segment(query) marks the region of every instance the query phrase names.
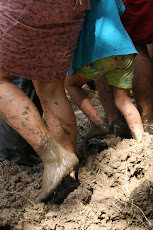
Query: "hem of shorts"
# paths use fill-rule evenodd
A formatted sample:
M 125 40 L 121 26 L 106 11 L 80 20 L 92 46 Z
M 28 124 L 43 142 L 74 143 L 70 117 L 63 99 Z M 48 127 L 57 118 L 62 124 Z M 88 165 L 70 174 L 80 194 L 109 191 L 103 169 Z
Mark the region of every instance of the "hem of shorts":
M 107 82 L 107 84 L 118 88 L 125 89 L 132 89 L 132 85 L 128 87 L 127 85 L 127 87 L 125 86 L 121 87 L 123 86 L 118 87 L 120 86 L 114 85 L 112 84 Z
M 115 56 L 119 56 L 117 55 L 122 56 L 132 55 L 136 56 L 138 53 L 133 44 L 133 48 L 126 50 L 122 51 L 124 52 L 120 51 L 114 51 L 114 52 L 112 51 L 99 57 L 91 57 L 92 60 L 89 60 L 82 63 L 77 66 L 74 67 L 74 66 L 71 68 L 69 68 L 68 73 L 70 77 L 73 73 L 75 73 L 77 69 L 81 68 L 82 66 L 87 65 L 98 60 L 108 57 Z
M 32 77 L 32 78 L 26 75 L 21 75 L 23 74 L 20 75 L 11 71 L 9 71 L 3 67 L 0 67 L 0 71 L 2 71 L 7 74 L 12 76 L 21 78 L 29 80 L 33 81 L 31 80 L 46 81 L 64 81 L 66 77 L 66 75 L 65 73 L 65 77 L 64 77 L 60 79 L 56 78 L 48 79 L 44 78 L 46 79 L 42 78 L 44 79 L 38 78 Z
M 101 78 L 95 79 L 94 79 L 87 77 L 83 74 L 79 74 L 81 73 L 76 70 L 80 68 L 77 68 L 74 72 L 75 74 L 75 72 L 82 77 L 83 77 L 90 80 L 95 81 L 100 79 Z M 74 74 L 70 75 L 71 76 Z

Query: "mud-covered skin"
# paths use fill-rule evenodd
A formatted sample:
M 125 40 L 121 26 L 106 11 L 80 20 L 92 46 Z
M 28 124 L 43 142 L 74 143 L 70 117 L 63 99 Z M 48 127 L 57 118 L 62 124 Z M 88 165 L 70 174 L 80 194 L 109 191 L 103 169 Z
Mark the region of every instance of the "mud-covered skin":
M 53 139 L 46 139 L 39 148 L 38 150 L 38 154 L 40 157 L 43 163 L 44 167 L 43 179 L 42 184 L 42 189 L 36 200 L 38 202 L 43 200 L 47 198 L 57 187 L 65 176 L 67 176 L 77 165 L 79 161 L 75 154 L 67 152 L 66 150 Z
M 144 126 L 144 131 L 149 133 L 149 134 L 153 135 L 153 117 L 148 115 L 146 115 L 142 118 L 143 128 Z
M 110 132 L 115 134 L 115 136 L 118 136 L 122 138 L 132 138 L 131 132 L 125 120 L 122 116 L 119 116 L 117 119 L 113 120 L 109 128 Z
M 109 129 L 107 124 L 105 123 L 101 124 L 92 124 L 91 128 L 85 133 L 84 137 L 87 141 L 88 140 L 95 137 L 101 136 L 105 136 L 109 133 Z

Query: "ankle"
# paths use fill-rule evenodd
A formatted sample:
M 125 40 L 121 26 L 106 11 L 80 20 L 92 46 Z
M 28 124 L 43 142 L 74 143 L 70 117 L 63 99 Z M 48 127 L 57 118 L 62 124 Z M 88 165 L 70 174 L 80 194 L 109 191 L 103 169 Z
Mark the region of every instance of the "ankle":
M 57 153 L 58 153 L 58 143 L 56 143 L 56 141 L 52 138 L 45 138 L 47 139 L 43 139 L 38 149 L 37 153 L 42 161 L 45 162 L 43 161 L 57 160 L 59 157 Z

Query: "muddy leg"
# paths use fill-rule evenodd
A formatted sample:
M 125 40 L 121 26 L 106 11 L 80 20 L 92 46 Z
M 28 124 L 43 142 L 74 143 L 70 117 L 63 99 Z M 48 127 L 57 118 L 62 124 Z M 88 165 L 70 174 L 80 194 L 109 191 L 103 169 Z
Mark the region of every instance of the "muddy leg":
M 135 44 L 136 48 L 139 53 L 136 57 L 134 61 L 134 65 L 135 69 L 133 83 L 133 91 L 137 106 L 141 114 L 144 125 L 145 131 L 147 131 L 151 134 L 153 134 L 153 128 L 149 128 L 153 126 L 153 68 L 151 59 L 147 50 L 147 46 L 142 44 L 142 45 Z
M 33 81 L 37 94 L 39 97 L 43 110 L 47 127 L 51 134 L 60 145 L 69 152 L 74 153 L 75 153 L 76 149 L 76 142 L 77 130 L 76 121 L 73 109 L 68 100 L 66 96 L 64 86 L 64 82 L 62 81 L 57 81 L 53 82 L 49 81 L 48 82 L 40 81 L 35 81 L 37 80 Z
M 108 124 L 111 125 L 113 121 L 114 121 L 119 117 L 120 113 L 120 112 L 117 108 L 114 101 L 114 95 L 113 88 L 112 86 L 107 84 L 107 81 L 104 74 L 101 78 L 96 81 L 95 82 L 96 88 L 98 92 L 99 98 L 106 114 L 108 120 Z
M 85 136 L 86 139 L 89 139 L 93 137 L 100 136 L 106 136 L 104 135 L 108 134 L 108 127 L 107 125 L 102 119 L 93 105 L 90 99 L 82 87 L 85 83 L 90 81 L 92 80 L 83 77 L 76 73 L 72 75 L 74 76 L 67 76 L 65 83 L 65 85 L 71 97 L 76 104 L 82 111 L 87 117 L 92 124 L 92 128 L 88 130 Z
M 42 137 L 49 137 L 50 135 L 43 122 L 39 113 L 39 112 L 36 107 L 32 102 L 26 95 L 26 94 L 15 85 L 12 82 L 14 78 L 13 76 L 10 76 L 2 72 L 0 72 L 0 113 L 4 120 L 23 137 L 33 148 L 36 152 L 41 143 L 42 139 Z
M 20 134 L 34 149 L 40 157 L 44 165 L 43 184 L 42 191 L 40 195 L 38 200 L 44 199 L 49 193 L 53 191 L 61 181 L 63 177 L 67 175 L 76 165 L 78 162 L 78 160 L 74 153 L 71 153 L 65 150 L 61 145 L 56 142 L 47 128 L 44 124 L 39 113 L 37 109 L 30 99 L 17 87 L 12 83 L 13 77 L 6 74 L 0 71 L 0 113 L 8 124 Z M 47 148 L 45 146 L 47 142 Z
M 141 140 L 142 136 L 144 132 L 144 131 L 140 115 L 137 109 L 133 104 L 130 97 L 130 89 L 124 89 L 116 87 L 113 87 L 114 91 L 114 95 L 115 103 L 117 107 L 121 112 L 126 120 L 129 127 L 133 136 L 136 140 Z
M 103 136 L 107 135 L 109 131 L 108 129 L 108 125 L 104 123 L 102 124 L 96 124 L 92 123 L 92 125 L 90 129 L 88 130 L 84 136 L 85 139 L 88 140 L 95 137 Z
M 95 81 L 96 89 L 97 89 L 100 100 L 106 114 L 108 121 L 110 132 L 115 134 L 115 136 L 119 136 L 122 138 L 129 138 L 131 137 L 131 133 L 125 120 L 116 106 L 114 100 L 114 96 L 113 87 L 107 84 L 107 81 L 104 74 L 99 80 Z
M 63 177 L 67 176 L 76 167 L 78 163 L 78 159 L 75 154 L 67 152 L 66 150 L 53 139 L 49 139 L 45 140 L 39 148 L 38 153 L 43 162 L 44 166 L 44 170 L 42 188 L 41 192 L 36 200 L 39 201 L 46 199 L 56 188 L 60 183 L 62 181 Z
M 75 153 L 76 151 L 76 142 L 77 130 L 76 121 L 73 109 L 68 100 L 66 96 L 64 86 L 64 82 L 62 81 L 49 82 L 37 81 L 33 81 L 36 91 L 40 99 L 42 107 L 44 112 L 45 120 L 47 127 L 52 135 L 61 146 L 66 150 L 71 153 Z M 73 172 L 69 175 L 74 178 L 75 178 L 75 173 Z

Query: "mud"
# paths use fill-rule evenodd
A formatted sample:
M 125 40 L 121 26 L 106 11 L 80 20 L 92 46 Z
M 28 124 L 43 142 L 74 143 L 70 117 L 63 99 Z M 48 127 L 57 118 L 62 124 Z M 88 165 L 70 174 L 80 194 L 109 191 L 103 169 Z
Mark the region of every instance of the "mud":
M 63 178 L 70 174 L 73 170 L 77 166 L 79 161 L 75 154 L 67 152 L 66 150 L 53 139 L 46 139 L 41 145 L 38 150 L 38 154 L 40 157 L 42 161 L 44 166 L 43 179 L 42 184 L 42 188 L 40 193 L 36 200 L 38 204 L 38 202 L 45 200 L 49 197 L 58 186 L 61 182 Z
M 85 141 L 82 137 L 90 125 L 88 121 L 82 113 L 74 107 L 76 112 L 79 136 L 78 139 L 77 153 L 80 161 L 76 174 L 78 177 L 78 182 L 69 177 L 66 177 L 53 195 L 53 197 L 45 203 L 35 204 L 35 200 L 40 191 L 43 169 L 42 162 L 36 165 L 26 166 L 19 166 L 8 161 L 0 162 L 0 230 L 4 229 L 7 230 L 11 229 L 16 230 L 73 230 L 77 229 L 84 230 L 122 230 L 130 230 L 153 229 L 153 135 L 145 134 L 142 141 L 138 142 L 132 139 L 121 139 L 112 135 L 102 138 L 95 138 L 89 141 Z M 104 115 L 102 107 L 99 104 L 95 94 L 93 101 L 99 111 Z

